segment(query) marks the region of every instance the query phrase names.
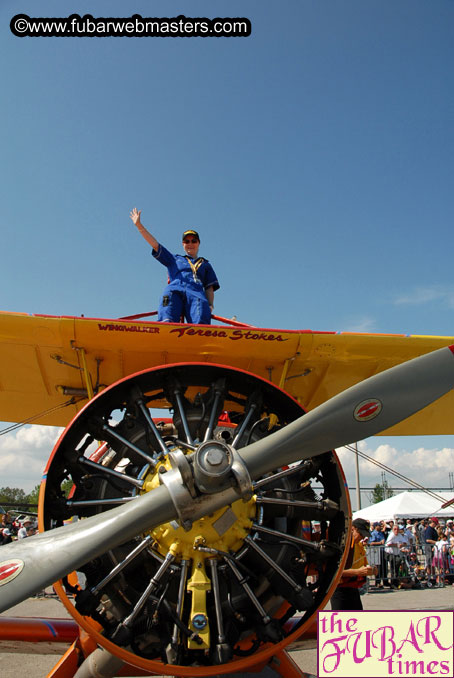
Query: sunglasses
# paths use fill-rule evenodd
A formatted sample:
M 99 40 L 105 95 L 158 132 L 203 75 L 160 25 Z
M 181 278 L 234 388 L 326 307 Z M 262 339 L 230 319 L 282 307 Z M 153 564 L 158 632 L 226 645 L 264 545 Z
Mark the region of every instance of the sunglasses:
M 186 239 L 182 241 L 184 242 L 182 243 L 187 244 L 194 244 L 198 243 L 198 240 L 194 239 Z

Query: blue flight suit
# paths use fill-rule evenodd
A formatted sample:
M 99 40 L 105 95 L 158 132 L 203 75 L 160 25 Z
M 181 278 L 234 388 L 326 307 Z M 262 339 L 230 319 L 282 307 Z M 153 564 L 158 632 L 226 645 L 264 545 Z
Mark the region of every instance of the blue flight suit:
M 214 271 L 208 260 L 200 257 L 195 259 L 185 255 L 173 254 L 160 244 L 158 251 L 153 249 L 152 253 L 156 260 L 166 266 L 168 271 L 169 282 L 161 297 L 158 312 L 158 320 L 165 322 L 180 322 L 183 315 L 189 323 L 198 324 L 211 324 L 211 310 L 205 292 L 208 287 L 213 287 L 214 292 L 220 287 Z

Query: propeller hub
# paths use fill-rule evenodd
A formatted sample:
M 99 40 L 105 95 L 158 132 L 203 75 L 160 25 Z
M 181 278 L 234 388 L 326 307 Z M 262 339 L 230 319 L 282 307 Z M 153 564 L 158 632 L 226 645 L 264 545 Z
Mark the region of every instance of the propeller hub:
M 194 559 L 194 552 L 198 551 L 202 560 L 213 557 L 209 549 L 226 552 L 235 551 L 240 549 L 249 533 L 253 522 L 256 517 L 256 502 L 254 497 L 246 503 L 241 499 L 234 502 L 229 506 L 214 511 L 208 515 L 193 521 L 190 529 L 186 529 L 177 522 L 165 523 L 152 530 L 150 534 L 159 553 L 165 556 L 171 548 L 177 561 Z M 169 454 L 160 464 L 158 469 L 152 469 L 145 478 L 142 493 L 150 492 L 159 485 L 160 467 L 170 473 L 172 468 L 172 461 Z M 221 464 L 212 464 L 215 469 L 223 466 L 225 458 L 224 452 L 218 448 L 216 443 L 208 440 L 202 455 L 205 462 L 207 457 L 216 462 L 222 454 Z
M 233 455 L 230 448 L 227 444 L 220 441 L 212 440 L 208 440 L 200 445 L 196 451 L 193 458 L 193 468 L 194 478 L 197 486 L 202 492 L 211 494 L 227 487 L 231 485 L 231 473 L 233 461 Z

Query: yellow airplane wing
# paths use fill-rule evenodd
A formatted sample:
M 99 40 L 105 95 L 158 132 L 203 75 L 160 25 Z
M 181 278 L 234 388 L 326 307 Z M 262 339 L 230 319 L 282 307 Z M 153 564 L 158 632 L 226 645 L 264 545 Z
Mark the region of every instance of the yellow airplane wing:
M 132 373 L 163 364 L 187 362 L 211 362 L 241 368 L 265 378 L 282 387 L 309 410 L 350 386 L 376 373 L 417 356 L 454 343 L 454 337 L 387 335 L 280 330 L 216 325 L 200 326 L 131 320 L 112 320 L 77 317 L 60 317 L 0 312 L 0 420 L 12 422 L 30 421 L 39 424 L 65 426 L 84 405 L 92 393 Z M 385 433 L 391 435 L 454 434 L 454 395 L 452 391 L 438 401 Z

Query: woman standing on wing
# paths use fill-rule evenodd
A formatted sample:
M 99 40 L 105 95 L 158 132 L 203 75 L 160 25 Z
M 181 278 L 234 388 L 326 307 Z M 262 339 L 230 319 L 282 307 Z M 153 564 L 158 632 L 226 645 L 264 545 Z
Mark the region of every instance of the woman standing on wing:
M 184 231 L 182 238 L 185 255 L 171 254 L 143 225 L 140 219 L 141 211 L 134 208 L 130 213 L 130 217 L 140 233 L 153 249 L 152 254 L 161 263 L 168 268 L 168 284 L 161 297 L 158 313 L 158 320 L 165 322 L 180 322 L 183 315 L 187 322 L 197 324 L 211 324 L 211 312 L 214 306 L 214 292 L 220 287 L 214 271 L 208 260 L 198 256 L 200 241 L 198 233 L 191 229 Z

